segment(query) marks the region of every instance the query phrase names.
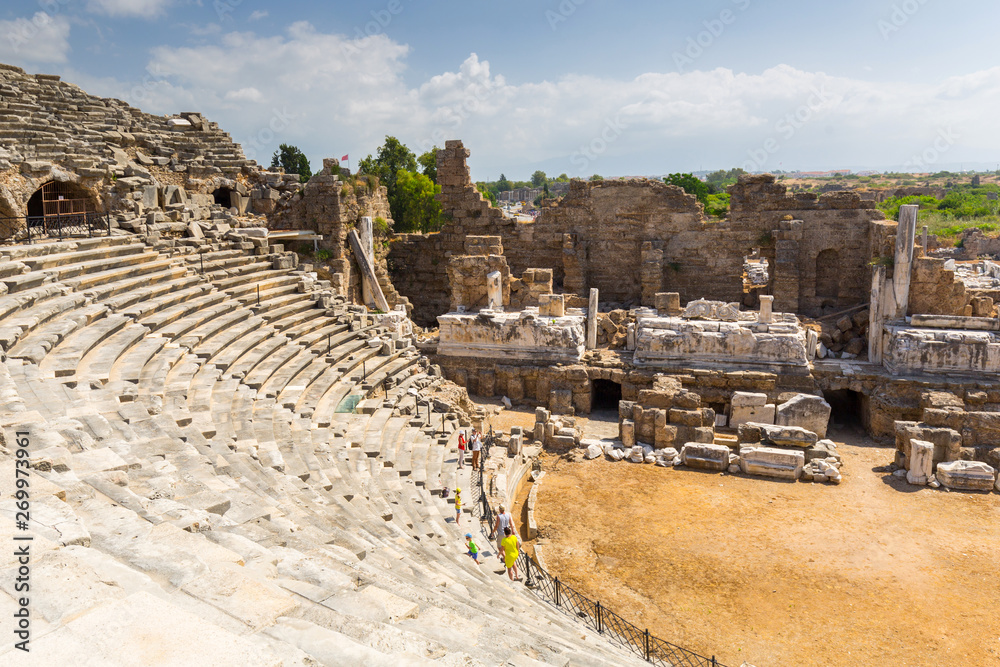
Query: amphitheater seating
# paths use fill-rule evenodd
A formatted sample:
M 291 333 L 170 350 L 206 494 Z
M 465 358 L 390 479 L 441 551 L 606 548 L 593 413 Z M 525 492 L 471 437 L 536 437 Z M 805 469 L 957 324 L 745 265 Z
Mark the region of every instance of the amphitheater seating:
M 470 470 L 456 471 L 458 421 L 454 414 L 436 412 L 423 393 L 436 382 L 411 344 L 396 341 L 383 326 L 343 306 L 317 307 L 319 284 L 292 270 L 276 270 L 273 256 L 250 255 L 239 242 L 206 244 L 204 257 L 186 247 L 152 247 L 131 235 L 0 248 L 0 420 L 11 451 L 14 431 L 29 433 L 32 466 L 33 610 L 32 665 L 77 662 L 81 656 L 109 665 L 167 655 L 177 664 L 346 665 L 447 664 L 576 665 L 639 664 L 633 658 L 493 571 L 495 560 L 476 566 L 464 553 L 464 532 L 471 530 L 488 553 L 492 553 L 473 516 Z M 13 459 L 0 458 L 4 539 L 13 533 Z M 439 490 L 467 486 L 464 522 L 456 527 L 453 506 Z M 0 609 L 14 609 L 10 577 L 3 577 Z M 15 650 L 9 637 L 0 644 L 0 663 L 10 660 Z M 7 570 L 15 564 L 8 552 L 2 562 Z

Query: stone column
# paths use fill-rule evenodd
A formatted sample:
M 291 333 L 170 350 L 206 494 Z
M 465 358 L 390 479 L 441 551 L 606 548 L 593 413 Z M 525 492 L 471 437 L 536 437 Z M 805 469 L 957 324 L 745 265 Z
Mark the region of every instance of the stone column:
M 597 345 L 598 304 L 599 290 L 595 288 L 591 288 L 590 293 L 588 309 L 587 332 L 587 349 L 595 349 Z
M 373 228 L 373 222 L 371 217 L 362 217 L 358 226 L 358 230 L 359 238 L 362 250 L 365 253 L 369 263 L 374 267 Z M 363 303 L 368 304 L 373 303 L 375 299 L 367 281 L 362 281 L 362 291 Z
M 923 226 L 922 231 L 922 241 L 923 255 L 926 256 L 928 252 L 928 226 Z
M 892 281 L 886 279 L 886 266 L 876 266 L 873 271 L 869 306 L 868 355 L 870 363 L 881 364 L 883 360 L 882 350 L 883 326 L 886 310 L 895 310 L 895 301 L 892 295 Z M 892 301 L 887 309 L 886 301 Z
M 896 239 L 893 276 L 893 288 L 895 303 L 894 317 L 905 317 L 908 303 L 917 216 L 919 205 L 905 205 L 900 207 Z
M 760 306 L 758 320 L 759 323 L 768 324 L 772 323 L 772 307 L 774 298 L 773 295 L 760 295 Z
M 494 271 L 486 275 L 487 281 L 487 292 L 488 302 L 487 309 L 492 310 L 501 310 L 503 302 L 502 293 L 502 274 L 498 271 Z

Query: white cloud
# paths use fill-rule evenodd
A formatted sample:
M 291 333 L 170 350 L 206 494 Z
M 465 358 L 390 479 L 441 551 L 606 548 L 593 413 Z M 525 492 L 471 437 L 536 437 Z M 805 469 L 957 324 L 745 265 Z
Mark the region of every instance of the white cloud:
M 251 21 L 255 21 L 260 20 L 269 16 L 269 12 L 262 10 L 257 10 L 252 12 L 248 20 Z
M 69 50 L 70 23 L 67 18 L 59 15 L 53 16 L 44 12 L 38 12 L 30 19 L 22 18 L 0 22 L 0 61 L 15 64 L 62 63 L 67 61 Z
M 650 72 L 628 80 L 580 75 L 515 84 L 492 70 L 489 62 L 472 53 L 455 71 L 439 73 L 413 85 L 404 79 L 409 48 L 381 34 L 360 39 L 318 32 L 311 24 L 299 21 L 277 36 L 263 37 L 250 32 L 231 32 L 210 46 L 154 48 L 150 68 L 157 75 L 141 86 L 143 110 L 159 113 L 196 109 L 218 122 L 261 161 L 280 143 L 298 144 L 315 161 L 323 156 L 372 153 L 390 133 L 418 152 L 458 137 L 473 151 L 472 166 L 477 177 L 533 171 L 534 167 L 573 175 L 654 173 L 741 165 L 768 145 L 762 169 L 900 165 L 934 141 L 938 131 L 952 125 L 962 139 L 949 150 L 948 158 L 990 160 L 1000 148 L 1000 138 L 988 111 L 1000 104 L 1000 68 L 917 85 L 851 79 L 779 65 L 756 74 L 723 69 L 678 73 Z M 135 92 L 134 83 L 117 85 L 120 90 Z
M 172 0 L 88 0 L 87 5 L 88 11 L 113 17 L 132 17 L 150 19 L 163 15 L 170 4 Z

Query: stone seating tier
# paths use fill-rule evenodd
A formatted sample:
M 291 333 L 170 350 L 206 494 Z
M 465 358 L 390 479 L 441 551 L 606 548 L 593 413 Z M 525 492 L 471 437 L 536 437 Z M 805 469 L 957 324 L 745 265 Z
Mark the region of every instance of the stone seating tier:
M 0 298 L 0 343 L 7 352 L 0 366 L 0 422 L 11 450 L 15 430 L 29 433 L 32 474 L 33 594 L 32 659 L 43 665 L 93 658 L 112 665 L 164 655 L 179 663 L 296 665 L 413 663 L 626 665 L 640 662 L 464 554 L 462 534 L 472 528 L 489 557 L 492 548 L 476 528 L 469 471 L 456 475 L 458 418 L 437 411 L 424 394 L 437 383 L 407 340 L 395 341 L 379 326 L 341 305 L 317 308 L 317 284 L 290 270 L 274 270 L 274 257 L 240 255 L 224 244 L 210 244 L 203 274 L 199 257 L 116 238 L 0 249 L 0 275 L 17 277 Z M 2 537 L 11 539 L 13 458 L 0 457 Z M 454 505 L 439 496 L 442 486 L 467 486 L 463 525 L 454 525 Z M 0 584 L 0 608 L 15 609 L 8 576 Z M 335 411 L 349 395 L 361 399 L 354 413 Z M 10 639 L 0 645 L 0 661 L 15 654 Z M 6 571 L 16 565 L 9 554 L 0 558 Z

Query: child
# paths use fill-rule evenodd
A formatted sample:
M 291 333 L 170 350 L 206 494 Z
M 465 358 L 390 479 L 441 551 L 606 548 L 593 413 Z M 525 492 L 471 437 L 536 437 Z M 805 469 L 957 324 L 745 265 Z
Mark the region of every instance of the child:
M 477 564 L 479 564 L 478 557 L 479 551 L 478 547 L 472 539 L 471 533 L 467 533 L 465 536 L 467 540 L 467 546 L 468 550 L 467 555 L 471 556 Z
M 517 534 L 512 532 L 511 528 L 507 526 L 504 530 L 505 536 L 501 543 L 503 548 L 504 558 L 504 563 L 509 577 L 512 581 L 516 581 L 520 580 L 517 567 L 517 561 L 520 551 L 520 540 Z
M 460 524 L 460 521 L 462 509 L 461 488 L 455 488 L 455 495 L 456 521 L 456 525 Z

